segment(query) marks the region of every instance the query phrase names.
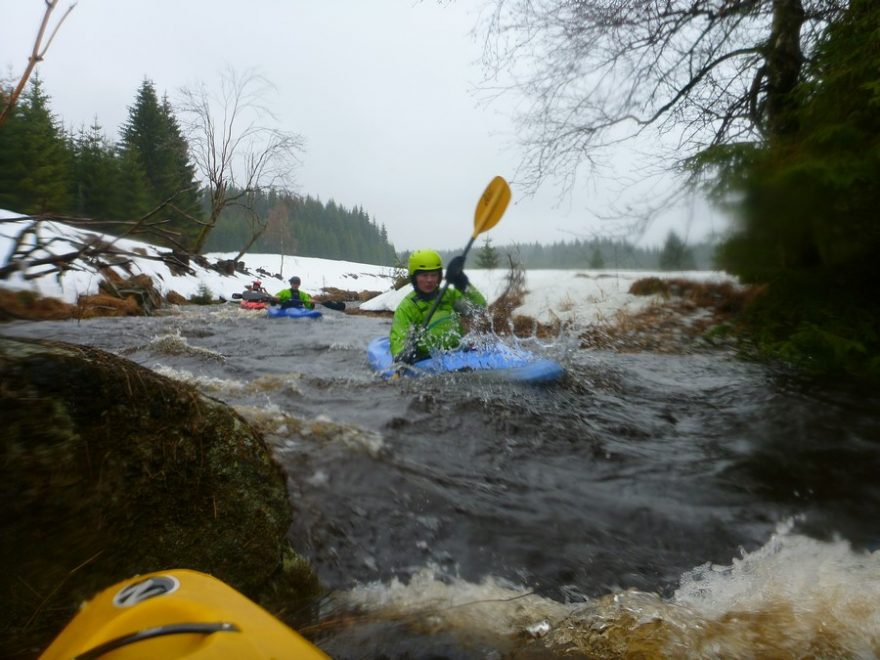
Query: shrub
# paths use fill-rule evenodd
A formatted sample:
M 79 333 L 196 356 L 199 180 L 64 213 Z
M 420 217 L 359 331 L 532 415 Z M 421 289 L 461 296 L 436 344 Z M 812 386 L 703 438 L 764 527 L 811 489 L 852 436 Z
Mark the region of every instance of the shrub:
M 214 298 L 212 293 L 205 283 L 200 283 L 196 294 L 190 297 L 189 301 L 195 304 L 204 305 L 213 304 Z

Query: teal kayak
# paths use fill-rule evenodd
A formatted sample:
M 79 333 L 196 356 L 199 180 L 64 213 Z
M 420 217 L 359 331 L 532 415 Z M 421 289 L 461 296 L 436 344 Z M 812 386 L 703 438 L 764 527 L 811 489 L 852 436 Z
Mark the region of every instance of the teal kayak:
M 302 307 L 291 307 L 285 308 L 272 306 L 267 308 L 267 315 L 271 318 L 320 318 L 323 314 L 319 311 Z
M 404 371 L 404 375 L 413 376 L 468 371 L 478 371 L 491 372 L 507 379 L 526 382 L 544 383 L 559 380 L 565 373 L 564 368 L 555 361 L 540 357 L 529 351 L 508 346 L 499 340 L 480 348 L 443 351 L 423 360 L 417 361 Z M 370 342 L 367 349 L 367 356 L 370 367 L 387 378 L 397 373 L 392 359 L 388 337 L 379 337 Z

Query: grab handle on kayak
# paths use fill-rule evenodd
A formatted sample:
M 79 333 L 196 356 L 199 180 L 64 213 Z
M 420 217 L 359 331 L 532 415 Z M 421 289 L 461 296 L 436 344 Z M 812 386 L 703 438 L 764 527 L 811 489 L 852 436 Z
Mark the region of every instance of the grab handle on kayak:
M 193 633 L 207 635 L 219 632 L 241 632 L 240 628 L 235 624 L 227 622 L 217 622 L 213 623 L 188 623 L 172 624 L 148 628 L 110 640 L 74 657 L 74 660 L 93 660 L 121 647 L 137 642 L 162 636 L 180 634 L 189 634 Z

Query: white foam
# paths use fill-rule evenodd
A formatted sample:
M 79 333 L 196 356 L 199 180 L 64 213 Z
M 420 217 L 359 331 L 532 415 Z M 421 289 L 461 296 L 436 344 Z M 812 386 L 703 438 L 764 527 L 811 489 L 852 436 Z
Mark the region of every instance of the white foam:
M 443 630 L 464 640 L 494 635 L 496 644 L 505 645 L 513 635 L 526 636 L 555 651 L 576 649 L 589 657 L 615 650 L 622 657 L 640 653 L 646 657 L 735 658 L 780 657 L 823 657 L 876 658 L 880 652 L 880 553 L 854 550 L 845 540 L 821 541 L 791 533 L 791 522 L 782 525 L 764 546 L 723 566 L 704 564 L 682 575 L 680 587 L 671 599 L 633 590 L 612 593 L 581 603 L 561 603 L 532 594 L 528 589 L 488 577 L 477 585 L 445 574 L 432 564 L 415 573 L 409 581 L 372 582 L 335 596 L 340 600 L 379 619 L 429 621 L 433 631 Z

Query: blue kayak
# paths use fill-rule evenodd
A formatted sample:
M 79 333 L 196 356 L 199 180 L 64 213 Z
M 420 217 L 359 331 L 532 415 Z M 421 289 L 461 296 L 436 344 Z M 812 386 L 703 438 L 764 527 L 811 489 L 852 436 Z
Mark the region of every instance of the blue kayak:
M 526 382 L 551 382 L 560 379 L 565 372 L 562 366 L 553 360 L 541 358 L 526 350 L 510 347 L 498 341 L 488 346 L 472 349 L 442 351 L 431 357 L 416 362 L 404 371 L 405 375 L 413 376 L 463 371 L 478 371 L 491 372 L 507 379 Z M 369 365 L 386 378 L 396 373 L 391 355 L 388 337 L 379 337 L 369 343 L 367 350 Z
M 304 307 L 293 307 L 283 308 L 275 306 L 267 307 L 267 315 L 271 318 L 320 318 L 322 313 L 313 309 L 309 309 Z

